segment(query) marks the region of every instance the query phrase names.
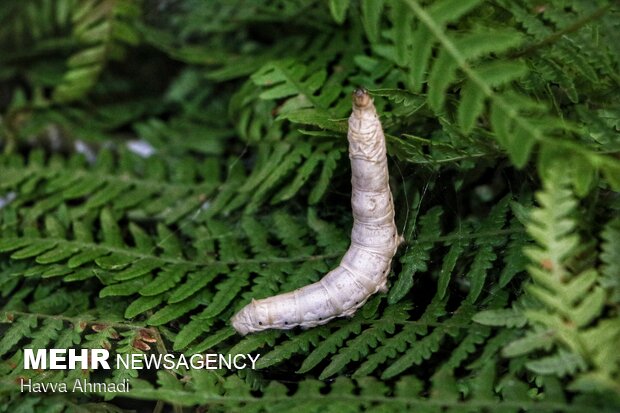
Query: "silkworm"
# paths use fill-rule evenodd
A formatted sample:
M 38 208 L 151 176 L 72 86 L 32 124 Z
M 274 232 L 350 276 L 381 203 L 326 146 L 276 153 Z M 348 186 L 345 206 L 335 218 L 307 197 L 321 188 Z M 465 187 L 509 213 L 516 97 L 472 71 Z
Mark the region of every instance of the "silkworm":
M 236 331 L 242 335 L 267 329 L 290 329 L 296 326 L 307 328 L 323 324 L 337 317 L 350 316 L 367 301 L 370 296 L 380 291 L 385 292 L 392 259 L 402 239 L 398 234 L 394 219 L 394 208 L 388 173 L 385 137 L 373 101 L 365 89 L 356 89 L 353 93 L 353 109 L 348 121 L 349 154 L 352 173 L 352 193 L 351 204 L 354 221 L 350 246 L 337 267 L 328 273 L 319 281 L 290 292 L 258 300 L 254 299 L 231 318 L 231 322 Z

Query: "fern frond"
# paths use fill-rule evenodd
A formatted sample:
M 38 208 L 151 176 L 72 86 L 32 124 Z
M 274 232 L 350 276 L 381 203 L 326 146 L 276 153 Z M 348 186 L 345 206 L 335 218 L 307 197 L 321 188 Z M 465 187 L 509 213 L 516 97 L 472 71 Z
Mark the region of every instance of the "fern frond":
M 433 246 L 433 242 L 423 242 L 425 243 L 416 242 L 405 254 L 401 259 L 401 263 L 405 264 L 398 279 L 390 290 L 388 298 L 389 303 L 394 304 L 404 297 L 413 285 L 413 276 L 419 269 L 423 271 L 427 269 L 425 262 L 429 259 L 429 252 Z M 418 238 L 425 239 L 431 239 L 440 233 L 440 217 L 443 211 L 437 207 L 428 211 L 420 220 L 420 230 Z
M 554 148 L 572 152 L 574 158 L 579 159 L 585 171 L 574 176 L 574 185 L 583 193 L 590 188 L 591 182 L 582 180 L 594 171 L 601 170 L 607 177 L 620 170 L 620 165 L 614 160 L 594 151 L 575 146 L 572 141 L 554 137 L 554 133 L 567 127 L 556 119 L 543 115 L 538 115 L 539 119 L 530 120 L 520 113 L 540 113 L 541 109 L 538 104 L 528 97 L 510 91 L 503 93 L 496 92 L 494 86 L 498 83 L 503 83 L 513 80 L 512 74 L 521 75 L 525 72 L 516 66 L 507 70 L 485 69 L 480 70 L 470 64 L 471 60 L 494 50 L 495 41 L 487 43 L 484 39 L 495 38 L 495 34 L 479 35 L 473 34 L 461 40 L 455 38 L 443 29 L 446 22 L 453 18 L 453 12 L 458 18 L 461 8 L 452 10 L 446 6 L 450 1 L 440 2 L 427 10 L 423 8 L 414 0 L 406 0 L 407 4 L 420 20 L 422 27 L 418 29 L 420 50 L 424 55 L 415 59 L 418 75 L 414 77 L 420 85 L 434 42 L 440 42 L 441 51 L 434 64 L 429 75 L 429 102 L 437 111 L 443 107 L 443 97 L 446 89 L 455 79 L 456 67 L 464 74 L 470 83 L 463 88 L 464 100 L 468 105 L 460 111 L 461 128 L 472 126 L 472 117 L 477 118 L 481 113 L 466 116 L 471 107 L 480 111 L 483 107 L 481 100 L 490 99 L 490 121 L 499 143 L 507 149 L 509 155 L 516 166 L 521 167 L 526 163 L 535 144 L 541 144 L 546 152 Z M 521 43 L 518 34 L 498 33 L 500 41 L 497 47 L 499 52 Z M 475 2 L 464 2 L 463 12 L 474 6 Z M 615 189 L 618 182 L 611 178 L 610 182 Z M 547 162 L 547 157 L 541 157 L 540 161 Z M 500 78 L 495 79 L 493 73 L 499 74 Z
M 610 358 L 606 350 L 611 340 L 617 340 L 620 330 L 616 316 L 609 319 L 601 318 L 608 301 L 607 292 L 599 285 L 603 279 L 595 268 L 575 269 L 569 265 L 574 256 L 580 253 L 580 237 L 576 228 L 577 203 L 569 186 L 568 179 L 557 166 L 545 173 L 544 188 L 536 197 L 540 206 L 531 211 L 527 230 L 537 245 L 524 247 L 524 253 L 533 261 L 528 270 L 533 282 L 525 287 L 530 300 L 524 300 L 519 307 L 511 310 L 494 310 L 477 314 L 473 320 L 485 324 L 506 323 L 507 318 L 501 312 L 511 311 L 515 317 L 530 324 L 531 330 L 523 337 L 506 346 L 503 351 L 504 355 L 513 357 L 524 354 L 532 354 L 535 350 L 544 349 L 549 355 L 528 361 L 526 365 L 529 369 L 541 375 L 572 376 L 575 380 L 575 386 L 584 389 L 592 385 L 592 380 L 604 384 L 609 391 L 617 387 L 618 364 L 613 361 L 609 368 Z M 607 332 L 601 335 L 603 328 Z
M 89 0 L 78 3 L 73 10 L 73 36 L 85 45 L 83 49 L 73 54 L 67 61 L 68 70 L 62 81 L 55 89 L 53 93 L 54 100 L 62 102 L 77 99 L 84 96 L 94 85 L 102 71 L 108 58 L 118 58 L 123 54 L 122 44 L 136 45 L 139 40 L 136 29 L 126 21 L 136 17 L 139 12 L 138 7 L 133 2 L 122 0 Z
M 163 372 L 158 373 L 158 386 L 156 387 L 143 380 L 136 380 L 136 384 L 131 391 L 131 396 L 142 399 L 174 400 L 186 406 L 199 405 L 207 405 L 218 411 L 230 411 L 242 406 L 247 410 L 261 412 L 278 411 L 294 408 L 301 411 L 311 411 L 318 406 L 325 409 L 333 408 L 357 411 L 369 408 L 387 410 L 434 410 L 438 407 L 447 412 L 454 412 L 479 409 L 489 410 L 520 408 L 524 409 L 557 410 L 565 412 L 590 412 L 601 411 L 607 413 L 613 410 L 599 406 L 592 406 L 591 401 L 582 401 L 570 406 L 564 404 L 553 395 L 553 388 L 548 385 L 544 389 L 550 393 L 549 399 L 537 400 L 518 390 L 528 386 L 513 376 L 512 386 L 507 382 L 502 388 L 501 395 L 503 400 L 497 400 L 494 395 L 493 384 L 495 380 L 495 372 L 492 365 L 487 365 L 483 375 L 470 378 L 463 383 L 469 390 L 466 401 L 460 400 L 457 386 L 451 375 L 450 369 L 445 368 L 435 376 L 430 391 L 431 397 L 427 399 L 420 397 L 421 387 L 419 380 L 412 376 L 402 376 L 396 384 L 397 393 L 395 398 L 390 398 L 386 393 L 386 389 L 376 379 L 366 378 L 355 380 L 341 377 L 328 385 L 316 380 L 308 379 L 300 382 L 294 395 L 288 395 L 285 386 L 275 381 L 271 382 L 260 397 L 252 396 L 250 386 L 234 376 L 222 383 L 215 374 L 204 371 L 191 372 L 192 379 L 184 384 L 173 382 L 171 376 Z
M 497 256 L 494 252 L 494 249 L 504 244 L 504 238 L 478 238 L 475 242 L 477 248 L 478 249 L 468 275 L 471 284 L 469 294 L 467 299 L 473 302 L 477 300 L 484 286 L 487 275 L 487 271 L 493 266 L 493 262 Z M 486 219 L 481 223 L 480 232 L 489 232 L 493 230 L 501 230 L 504 226 L 509 199 L 506 197 L 497 203 Z
M 607 224 L 601 235 L 603 242 L 601 247 L 602 251 L 600 257 L 604 264 L 601 270 L 603 277 L 601 281 L 602 286 L 610 291 L 610 300 L 616 303 L 620 302 L 620 277 L 617 275 L 620 274 L 620 219 L 614 219 Z

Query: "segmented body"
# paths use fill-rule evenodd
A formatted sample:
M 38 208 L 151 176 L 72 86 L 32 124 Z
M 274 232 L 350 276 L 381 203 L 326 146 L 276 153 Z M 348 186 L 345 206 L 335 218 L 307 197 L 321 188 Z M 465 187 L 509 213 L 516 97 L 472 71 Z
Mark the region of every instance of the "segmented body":
M 238 312 L 231 320 L 233 327 L 242 335 L 267 329 L 289 329 L 299 325 L 306 328 L 323 324 L 337 317 L 350 316 L 367 301 L 369 297 L 379 291 L 385 291 L 392 260 L 400 242 L 394 219 L 394 208 L 389 183 L 385 137 L 372 100 L 365 90 L 357 89 L 353 94 L 353 110 L 349 120 L 348 140 L 352 174 L 352 209 L 354 220 L 350 246 L 339 265 L 317 282 L 287 293 L 259 300 L 254 300 Z

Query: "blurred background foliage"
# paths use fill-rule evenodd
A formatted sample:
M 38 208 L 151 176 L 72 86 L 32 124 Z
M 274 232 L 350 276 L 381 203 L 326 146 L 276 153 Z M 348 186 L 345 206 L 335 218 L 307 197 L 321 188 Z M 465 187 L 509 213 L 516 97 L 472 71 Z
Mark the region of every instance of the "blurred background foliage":
M 618 411 L 620 407 L 620 134 L 620 8 L 612 0 L 458 0 L 203 1 L 197 0 L 3 0 L 0 6 L 0 346 L 0 397 L 6 411 L 238 411 L 493 411 Z M 386 132 L 398 224 L 407 240 L 394 262 L 389 293 L 372 298 L 355 316 L 309 330 L 270 331 L 241 338 L 229 327 L 228 318 L 248 302 L 315 282 L 336 263 L 347 247 L 350 228 L 350 175 L 345 140 L 351 90 L 359 85 L 370 89 Z M 41 372 L 22 369 L 23 348 L 107 347 L 115 353 L 260 353 L 259 369 L 234 371 L 151 371 L 118 369 L 107 375 L 88 370 Z M 71 382 L 82 377 L 111 382 L 132 378 L 130 394 L 22 394 L 18 386 L 23 380 Z

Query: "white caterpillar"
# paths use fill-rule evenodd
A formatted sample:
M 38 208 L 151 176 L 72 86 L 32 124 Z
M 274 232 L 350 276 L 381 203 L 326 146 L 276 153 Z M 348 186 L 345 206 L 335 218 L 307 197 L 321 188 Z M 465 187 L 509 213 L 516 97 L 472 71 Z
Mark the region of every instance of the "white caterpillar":
M 324 324 L 336 317 L 350 316 L 367 301 L 370 296 L 379 291 L 385 292 L 392 259 L 401 241 L 394 220 L 394 208 L 388 178 L 385 137 L 373 103 L 366 90 L 358 89 L 353 92 L 353 110 L 349 120 L 348 138 L 352 175 L 352 209 L 354 220 L 349 248 L 338 266 L 317 282 L 287 293 L 263 299 L 252 301 L 231 318 L 231 322 L 236 331 L 242 335 L 267 329 L 290 329 L 298 325 L 306 328 Z

